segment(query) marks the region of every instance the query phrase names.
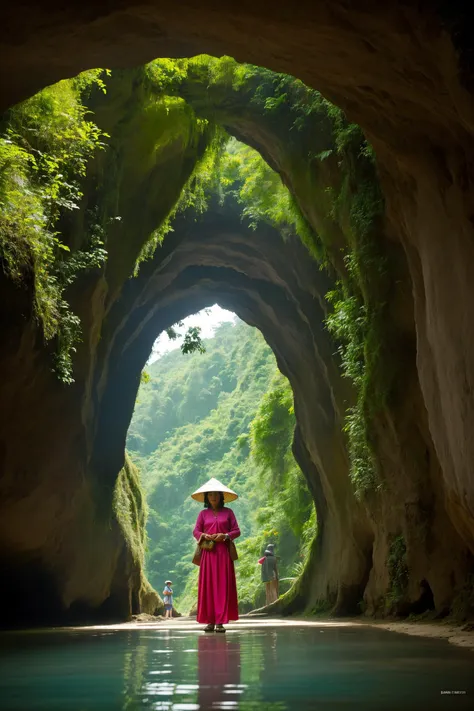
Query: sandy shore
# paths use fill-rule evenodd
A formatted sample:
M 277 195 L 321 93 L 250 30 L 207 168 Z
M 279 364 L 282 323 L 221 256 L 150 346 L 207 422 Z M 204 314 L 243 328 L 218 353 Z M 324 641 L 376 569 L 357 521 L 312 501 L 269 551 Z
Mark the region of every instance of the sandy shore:
M 360 625 L 374 627 L 397 633 L 441 639 L 446 639 L 449 643 L 467 648 L 474 652 L 474 625 L 460 625 L 444 621 L 436 622 L 389 621 L 354 618 L 350 621 L 355 625 Z
M 235 629 L 298 626 L 335 627 L 362 626 L 377 628 L 393 632 L 437 639 L 446 639 L 449 643 L 460 646 L 474 651 L 474 625 L 459 625 L 445 621 L 435 622 L 430 621 L 424 622 L 371 620 L 367 618 L 318 619 L 305 617 L 272 618 L 261 615 L 244 616 L 236 623 L 231 623 L 226 626 L 229 630 Z M 115 625 L 96 625 L 88 627 L 80 626 L 77 630 L 96 630 L 153 629 L 163 630 L 167 629 L 196 630 L 200 629 L 194 618 L 183 617 L 167 621 L 163 618 L 154 618 L 148 615 L 141 615 L 132 621 Z

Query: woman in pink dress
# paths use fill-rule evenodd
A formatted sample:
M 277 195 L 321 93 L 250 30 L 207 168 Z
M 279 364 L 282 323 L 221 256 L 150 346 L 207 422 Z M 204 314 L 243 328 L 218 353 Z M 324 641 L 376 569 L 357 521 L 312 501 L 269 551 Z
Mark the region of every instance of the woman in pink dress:
M 203 549 L 201 553 L 198 591 L 197 622 L 206 624 L 205 632 L 225 632 L 223 625 L 238 618 L 238 604 L 234 564 L 230 557 L 229 542 L 241 535 L 236 518 L 232 510 L 225 507 L 224 502 L 238 498 L 236 494 L 215 479 L 212 479 L 191 496 L 195 499 L 204 502 L 204 508 L 198 516 L 193 534 L 198 542 L 202 536 L 208 540 L 214 540 L 215 544 L 212 550 Z

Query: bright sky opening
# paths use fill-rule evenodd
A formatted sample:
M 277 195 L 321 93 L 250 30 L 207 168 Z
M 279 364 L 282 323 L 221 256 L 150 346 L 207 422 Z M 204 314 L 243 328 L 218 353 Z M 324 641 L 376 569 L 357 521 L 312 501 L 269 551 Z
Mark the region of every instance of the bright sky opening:
M 236 318 L 235 314 L 214 304 L 213 306 L 190 316 L 183 320 L 184 326 L 178 329 L 180 336 L 175 340 L 170 340 L 164 331 L 155 342 L 148 363 L 150 364 L 157 360 L 164 354 L 181 346 L 185 334 L 188 328 L 192 326 L 196 326 L 201 328 L 201 339 L 213 338 L 216 328 L 223 322 L 235 322 Z

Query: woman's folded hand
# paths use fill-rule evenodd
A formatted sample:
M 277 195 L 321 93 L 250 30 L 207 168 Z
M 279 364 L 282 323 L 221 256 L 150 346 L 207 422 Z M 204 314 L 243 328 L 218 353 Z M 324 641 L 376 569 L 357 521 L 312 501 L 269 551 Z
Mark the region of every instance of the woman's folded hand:
M 214 535 L 214 540 L 217 542 L 222 542 L 226 540 L 226 534 L 222 533 L 220 533 Z

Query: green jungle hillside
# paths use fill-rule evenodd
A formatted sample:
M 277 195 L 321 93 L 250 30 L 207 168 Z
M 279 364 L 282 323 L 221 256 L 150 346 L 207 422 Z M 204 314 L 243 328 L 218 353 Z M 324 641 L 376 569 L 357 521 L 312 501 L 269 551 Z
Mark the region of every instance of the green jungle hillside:
M 315 511 L 304 478 L 291 453 L 292 436 L 295 423 L 292 392 L 288 382 L 277 369 L 274 355 L 258 331 L 237 320 L 235 324 L 225 323 L 219 326 L 213 339 L 204 340 L 205 352 L 184 354 L 178 349 L 165 355 L 148 367 L 138 394 L 134 415 L 129 429 L 127 446 L 133 461 L 139 467 L 148 502 L 146 569 L 150 582 L 160 592 L 168 575 L 173 581 L 177 608 L 184 613 L 195 605 L 198 569 L 191 563 L 194 546 L 192 531 L 200 506 L 189 497 L 194 490 L 212 476 L 221 480 L 239 493 L 240 497 L 233 505 L 243 535 L 237 541 L 239 560 L 236 564 L 241 611 L 261 605 L 265 597 L 257 561 L 268 542 L 277 542 L 281 578 L 294 578 L 301 572 L 309 545 L 316 531 Z M 283 592 L 291 585 L 291 580 L 285 580 L 280 587 Z

